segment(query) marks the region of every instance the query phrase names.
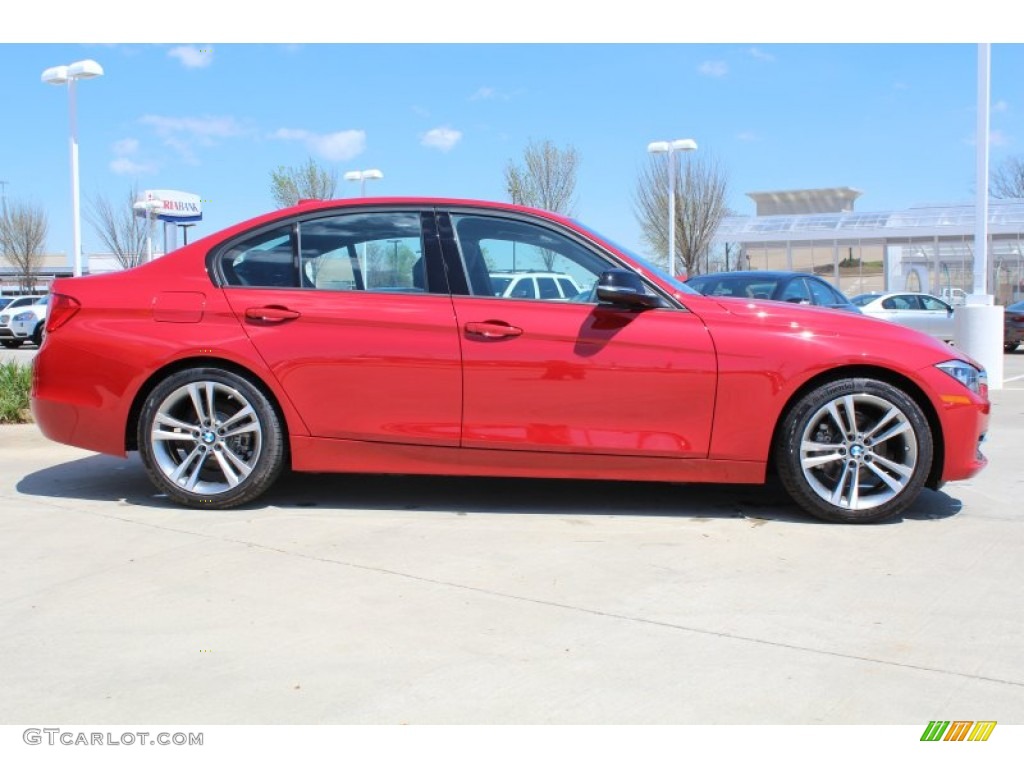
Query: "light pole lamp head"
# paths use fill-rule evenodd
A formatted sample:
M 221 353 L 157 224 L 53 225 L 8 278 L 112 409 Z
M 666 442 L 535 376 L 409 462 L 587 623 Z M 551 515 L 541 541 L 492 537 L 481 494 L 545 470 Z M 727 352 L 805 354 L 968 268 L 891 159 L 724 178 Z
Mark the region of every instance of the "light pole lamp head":
M 104 71 L 101 65 L 92 59 L 87 60 L 83 60 L 72 63 L 68 68 L 68 76 L 73 79 L 80 80 L 95 78 L 103 75 Z
M 70 78 L 68 66 L 51 67 L 43 71 L 41 78 L 42 82 L 53 85 L 63 85 L 67 83 Z
M 697 143 L 691 139 L 679 139 L 671 142 L 671 148 L 675 151 L 693 151 L 697 149 Z
M 665 141 L 656 141 L 648 144 L 647 151 L 650 153 L 664 153 L 669 151 L 669 142 Z

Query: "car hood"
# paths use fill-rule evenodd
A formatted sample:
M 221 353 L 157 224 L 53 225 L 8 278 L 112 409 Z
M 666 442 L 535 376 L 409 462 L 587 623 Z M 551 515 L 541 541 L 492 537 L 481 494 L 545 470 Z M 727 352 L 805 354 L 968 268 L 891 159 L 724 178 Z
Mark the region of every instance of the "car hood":
M 869 353 L 884 349 L 887 355 L 894 349 L 918 353 L 907 357 L 921 357 L 931 359 L 962 359 L 980 368 L 980 364 L 956 349 L 929 335 L 904 326 L 868 316 L 835 309 L 822 308 L 771 301 L 721 297 L 700 297 L 679 295 L 680 300 L 705 321 L 713 331 L 716 324 L 740 323 L 747 328 L 777 334 L 833 339 L 854 353 Z

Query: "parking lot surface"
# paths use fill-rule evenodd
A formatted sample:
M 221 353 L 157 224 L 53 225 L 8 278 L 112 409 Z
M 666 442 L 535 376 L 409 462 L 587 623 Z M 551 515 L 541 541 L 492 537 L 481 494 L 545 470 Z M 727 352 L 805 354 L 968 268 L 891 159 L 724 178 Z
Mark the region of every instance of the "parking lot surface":
M 975 479 L 924 492 L 908 514 L 891 523 L 871 526 L 828 525 L 800 515 L 778 488 L 558 481 L 291 475 L 254 506 L 225 512 L 181 509 L 155 494 L 136 456 L 124 461 L 50 443 L 30 424 L 0 430 L 0 723 L 424 723 L 925 724 L 937 717 L 1024 723 L 1024 528 L 1023 524 L 1024 354 L 1006 356 L 1006 389 L 995 393 L 988 468 Z

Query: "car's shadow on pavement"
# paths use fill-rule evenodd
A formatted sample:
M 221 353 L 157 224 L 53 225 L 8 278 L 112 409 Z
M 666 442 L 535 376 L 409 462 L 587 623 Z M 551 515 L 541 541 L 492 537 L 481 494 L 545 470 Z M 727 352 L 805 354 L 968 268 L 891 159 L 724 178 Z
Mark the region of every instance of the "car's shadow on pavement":
M 668 516 L 702 519 L 731 518 L 809 524 L 820 522 L 796 509 L 779 483 L 771 479 L 765 486 L 425 476 L 406 475 L 318 474 L 286 473 L 264 496 L 238 510 L 266 509 L 270 508 L 446 512 L 452 513 Z M 126 460 L 97 455 L 51 467 L 26 475 L 16 486 L 20 493 L 32 496 L 102 502 L 156 508 L 176 508 L 176 504 L 155 489 L 135 454 Z M 945 493 L 925 490 L 906 513 L 890 522 L 942 519 L 959 513 L 962 503 Z

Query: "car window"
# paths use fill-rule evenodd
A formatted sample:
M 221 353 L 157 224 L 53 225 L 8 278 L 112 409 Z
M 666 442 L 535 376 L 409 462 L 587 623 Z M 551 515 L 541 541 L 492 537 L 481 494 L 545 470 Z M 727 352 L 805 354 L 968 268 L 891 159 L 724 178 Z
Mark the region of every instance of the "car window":
M 293 227 L 289 224 L 260 232 L 238 242 L 223 252 L 220 258 L 222 272 L 228 285 L 259 287 L 296 287 L 293 251 Z
M 882 303 L 883 309 L 896 310 L 913 310 L 920 309 L 916 301 L 916 297 L 909 295 L 896 295 L 887 298 Z
M 948 312 L 951 308 L 947 304 L 936 298 L 931 296 L 923 296 L 918 297 L 924 309 L 931 311 L 939 311 Z
M 542 299 L 557 299 L 562 298 L 554 279 L 549 277 L 536 277 L 539 291 L 539 297 Z
M 582 291 L 590 291 L 603 271 L 616 266 L 574 240 L 554 230 L 516 219 L 475 214 L 453 214 L 451 218 L 461 258 L 467 275 L 471 293 L 477 295 L 564 301 Z M 512 273 L 526 270 L 534 274 L 515 278 L 511 289 L 495 290 L 506 276 L 497 277 L 495 273 Z M 576 286 L 566 298 L 558 289 L 555 279 L 562 279 Z
M 521 277 L 516 280 L 514 285 L 507 295 L 513 298 L 537 298 L 537 292 L 532 278 L 526 277 Z
M 428 292 L 424 266 L 421 218 L 417 212 L 374 212 L 370 213 L 349 213 L 303 221 L 299 224 L 300 275 L 304 286 L 326 290 L 367 290 L 373 292 Z
M 779 298 L 784 301 L 793 302 L 791 303 L 811 302 L 811 297 L 806 284 L 803 278 L 796 278 L 788 282 L 782 292 Z
M 571 280 L 564 278 L 559 278 L 557 281 L 562 293 L 565 298 L 574 298 L 580 291 L 579 287 L 574 284 Z
M 235 286 L 304 288 L 326 290 L 367 290 L 373 292 L 424 292 L 428 290 L 423 258 L 421 215 L 415 212 L 375 212 L 371 213 L 350 213 L 304 220 L 264 230 L 237 242 L 223 252 L 219 259 L 226 283 Z
M 821 306 L 830 306 L 845 305 L 848 303 L 842 295 L 825 282 L 819 279 L 810 279 L 808 281 L 813 298 L 813 304 Z

